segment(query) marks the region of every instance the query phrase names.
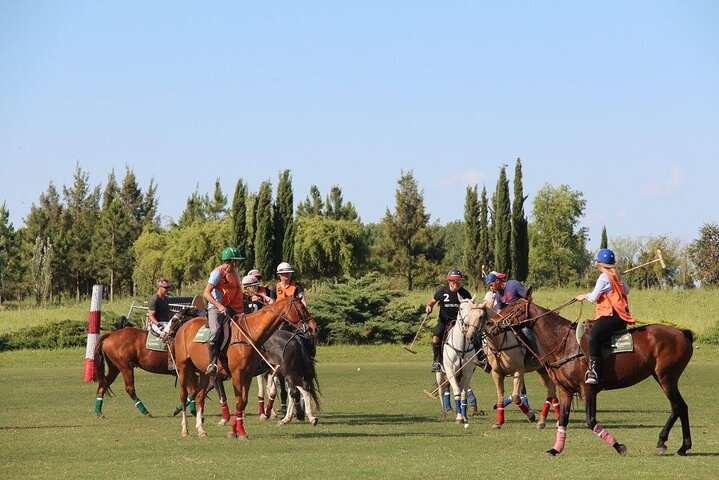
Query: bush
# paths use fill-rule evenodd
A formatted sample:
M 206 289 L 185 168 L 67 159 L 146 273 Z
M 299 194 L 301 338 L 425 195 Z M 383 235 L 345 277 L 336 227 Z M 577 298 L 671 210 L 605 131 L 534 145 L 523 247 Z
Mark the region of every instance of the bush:
M 87 322 L 72 320 L 65 320 L 44 325 L 32 327 L 8 333 L 0 336 L 0 351 L 23 349 L 54 349 L 70 347 L 85 347 L 87 340 Z
M 327 343 L 378 344 L 387 342 L 394 343 L 404 342 L 413 337 L 415 325 L 422 314 L 423 306 L 412 305 L 405 293 L 392 289 L 374 273 L 358 279 L 352 280 L 347 284 L 329 285 L 322 286 L 320 292 L 312 297 L 316 299 L 311 306 L 311 311 L 320 326 L 320 340 Z

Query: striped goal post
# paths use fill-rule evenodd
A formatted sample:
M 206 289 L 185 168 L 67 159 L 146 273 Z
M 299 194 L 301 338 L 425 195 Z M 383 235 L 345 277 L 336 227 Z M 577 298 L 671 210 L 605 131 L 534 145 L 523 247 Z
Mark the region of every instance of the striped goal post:
M 87 344 L 86 351 L 84 375 L 84 381 L 89 382 L 93 381 L 94 375 L 94 350 L 99 338 L 100 329 L 101 313 L 102 285 L 94 285 L 92 293 L 91 305 L 89 314 Z

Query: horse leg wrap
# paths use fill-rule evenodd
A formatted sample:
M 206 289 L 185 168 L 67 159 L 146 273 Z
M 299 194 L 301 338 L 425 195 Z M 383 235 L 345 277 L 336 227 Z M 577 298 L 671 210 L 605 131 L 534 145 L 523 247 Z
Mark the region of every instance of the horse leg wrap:
M 95 401 L 94 407 L 94 411 L 97 417 L 98 416 L 102 415 L 102 413 L 103 397 L 97 397 Z
M 229 408 L 227 403 L 221 403 L 220 407 L 221 407 L 222 418 L 226 421 L 230 419 L 230 415 Z
M 242 437 L 246 437 L 246 433 L 244 429 L 243 420 L 243 411 L 236 411 L 232 424 L 233 429 L 238 435 Z
M 140 412 L 141 413 L 144 415 L 148 415 L 149 412 L 148 411 L 142 402 L 138 397 L 135 402 L 134 401 L 135 405 Z
M 505 423 L 504 412 L 504 406 L 503 402 L 498 402 L 497 405 L 497 421 L 496 423 L 501 425 Z
M 560 417 L 560 407 L 559 402 L 557 398 L 552 398 L 552 405 L 557 421 Z
M 467 416 L 467 404 L 466 400 L 462 401 L 461 402 L 461 414 L 463 418 L 466 418 Z
M 541 416 L 542 418 L 546 418 L 548 414 L 550 406 L 551 406 L 552 399 L 551 397 L 547 397 L 545 401 L 541 412 Z
M 258 404 L 259 414 L 260 416 L 264 414 L 265 410 L 264 405 L 264 397 L 262 396 L 258 396 Z
M 268 401 L 265 411 L 265 415 L 269 418 L 272 411 L 273 405 L 275 399 L 276 398 L 271 396 L 269 400 Z
M 502 403 L 504 407 L 505 407 L 512 403 L 512 398 L 513 397 L 509 396 L 505 398 Z
M 529 410 L 532 408 L 529 406 L 528 397 L 526 393 L 521 393 L 520 396 L 521 401 L 527 408 Z
M 467 396 L 471 405 L 475 407 L 477 407 L 477 400 L 476 396 L 471 388 L 467 388 Z
M 450 395 L 450 394 L 447 390 L 444 394 L 443 398 L 444 402 L 444 407 L 445 411 L 447 411 L 451 410 Z
M 514 403 L 517 404 L 520 409 L 524 414 L 528 414 L 529 410 L 528 406 L 524 404 L 521 399 L 517 399 L 519 400 Z
M 461 407 L 460 398 L 459 396 L 455 396 L 454 400 L 455 406 L 455 410 L 457 413 L 461 413 Z
M 599 436 L 602 440 L 610 446 L 614 446 L 616 442 L 617 443 L 615 439 L 608 430 L 605 429 L 598 424 L 596 424 L 593 429 L 593 432 Z
M 561 453 L 564 449 L 566 437 L 566 427 L 559 426 L 557 431 L 554 448 L 556 451 Z
M 194 416 L 196 416 L 197 412 L 196 407 L 195 400 L 193 397 L 191 400 L 190 398 L 187 404 L 189 407 L 190 413 Z

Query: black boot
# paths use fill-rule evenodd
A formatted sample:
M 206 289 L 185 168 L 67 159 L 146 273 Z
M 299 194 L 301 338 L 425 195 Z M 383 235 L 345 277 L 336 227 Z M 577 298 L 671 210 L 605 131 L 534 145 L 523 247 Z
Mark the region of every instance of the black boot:
M 476 357 L 474 361 L 476 365 L 480 367 L 486 373 L 490 373 L 492 370 L 492 368 L 488 361 L 487 357 L 483 350 L 475 344 L 474 347 L 476 352 L 478 352 Z
M 599 384 L 601 381 L 601 366 L 602 361 L 601 357 L 589 357 L 589 362 L 586 374 L 585 375 L 585 383 L 595 385 Z
M 207 375 L 217 375 L 217 360 L 218 354 L 214 344 L 208 342 L 207 347 L 208 345 L 209 357 L 209 363 L 206 372 Z
M 441 348 L 441 344 L 437 343 L 432 343 L 433 359 L 433 363 L 430 371 L 434 373 L 442 371 L 442 367 L 440 362 Z

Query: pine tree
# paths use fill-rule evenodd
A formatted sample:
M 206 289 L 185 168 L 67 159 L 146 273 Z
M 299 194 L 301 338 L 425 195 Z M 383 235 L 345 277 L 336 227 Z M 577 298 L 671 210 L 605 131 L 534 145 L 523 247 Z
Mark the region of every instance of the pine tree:
M 480 282 L 481 274 L 481 263 L 478 263 L 480 246 L 480 208 L 477 190 L 477 184 L 473 187 L 468 186 L 466 190 L 465 208 L 464 215 L 464 256 L 463 260 L 465 271 L 465 275 L 469 277 L 473 288 L 477 289 Z
M 316 185 L 312 185 L 310 188 L 310 192 L 306 200 L 298 205 L 297 212 L 297 217 L 310 216 L 320 216 L 324 214 L 323 210 L 324 206 L 320 192 Z
M 255 261 L 254 266 L 262 272 L 269 276 L 269 272 L 274 272 L 276 265 L 274 261 L 274 246 L 273 229 L 272 206 L 272 187 L 270 181 L 264 181 L 260 186 L 256 203 L 256 228 L 254 248 L 255 252 Z
M 219 220 L 223 217 L 226 210 L 227 198 L 222 189 L 219 178 L 217 178 L 215 182 L 215 187 L 212 199 L 207 202 L 207 215 L 209 220 Z
M 178 226 L 181 227 L 189 226 L 198 221 L 205 221 L 207 220 L 205 207 L 207 198 L 200 195 L 197 189 L 188 197 L 185 209 L 178 220 Z
M 524 203 L 528 197 L 523 195 L 521 160 L 518 158 L 515 165 L 514 188 L 514 201 L 512 205 L 512 248 L 511 252 L 512 270 L 513 277 L 522 282 L 526 281 L 528 275 L 529 265 L 529 249 L 528 224 L 524 209 Z
M 510 209 L 510 203 L 508 183 L 506 175 L 506 165 L 502 165 L 494 196 L 494 256 L 495 270 L 501 272 L 509 272 L 512 266 L 511 253 L 511 233 L 512 227 Z
M 5 280 L 10 275 L 11 258 L 15 255 L 16 249 L 15 240 L 16 234 L 13 226 L 9 219 L 10 214 L 5 202 L 0 207 L 0 306 L 2 306 L 5 289 Z

